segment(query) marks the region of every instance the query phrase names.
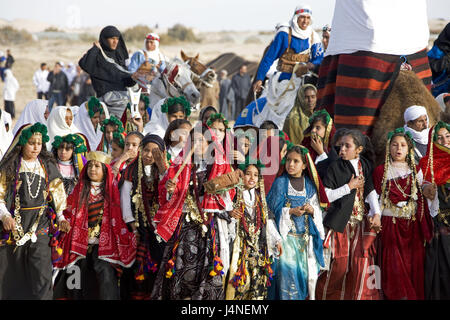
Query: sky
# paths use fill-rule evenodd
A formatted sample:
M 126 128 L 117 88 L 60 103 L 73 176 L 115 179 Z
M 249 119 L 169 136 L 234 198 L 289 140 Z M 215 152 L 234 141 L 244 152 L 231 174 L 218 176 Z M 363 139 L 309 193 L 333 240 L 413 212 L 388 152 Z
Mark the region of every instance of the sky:
M 217 31 L 272 30 L 277 23 L 289 20 L 296 6 L 302 3 L 310 3 L 313 13 L 313 27 L 319 28 L 326 24 L 331 24 L 335 0 L 312 0 L 306 1 L 282 0 L 142 0 L 40 0 L 16 0 L 8 2 L 8 6 L 1 6 L 0 19 L 12 20 L 17 19 L 27 19 L 46 22 L 59 27 L 75 28 L 106 26 L 110 24 L 124 26 L 131 26 L 139 24 L 145 24 L 152 27 L 158 24 L 160 28 L 170 27 L 177 23 L 203 31 Z M 426 0 L 428 5 L 428 15 L 430 19 L 442 18 L 450 21 L 450 0 Z M 406 2 L 410 0 L 402 0 Z

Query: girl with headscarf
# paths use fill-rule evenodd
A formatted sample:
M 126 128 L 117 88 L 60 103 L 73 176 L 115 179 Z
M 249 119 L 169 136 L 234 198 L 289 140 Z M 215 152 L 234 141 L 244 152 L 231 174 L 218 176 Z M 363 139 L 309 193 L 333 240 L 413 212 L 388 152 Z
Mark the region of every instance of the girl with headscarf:
M 136 261 L 130 269 L 125 269 L 121 283 L 122 299 L 144 300 L 148 300 L 152 291 L 157 272 L 160 265 L 164 248 L 164 244 L 157 241 L 155 234 L 155 227 L 153 219 L 159 207 L 159 198 L 158 187 L 160 175 L 164 173 L 159 171 L 152 153 L 153 149 L 158 148 L 161 153 L 164 154 L 165 148 L 165 143 L 159 136 L 150 134 L 144 137 L 139 148 L 139 155 L 124 171 L 119 185 L 123 218 L 129 227 L 137 235 L 137 256 Z
M 433 83 L 432 92 L 435 97 L 442 93 L 446 93 L 450 91 L 450 24 L 449 22 L 441 32 L 438 37 L 434 42 L 432 49 L 428 52 L 428 56 L 431 72 L 432 70 L 432 79 Z
M 113 137 L 114 133 L 118 133 L 123 135 L 124 129 L 121 121 L 112 114 L 108 119 L 106 119 L 102 122 L 100 130 L 101 130 L 103 134 L 100 142 L 97 147 L 97 150 L 104 152 L 111 155 Z
M 49 115 L 48 105 L 48 101 L 39 99 L 36 99 L 29 102 L 25 107 L 16 123 L 12 133 L 15 135 L 22 126 L 28 124 L 33 124 L 39 122 L 46 125 L 47 123 L 47 119 Z
M 309 125 L 309 118 L 315 110 L 310 110 L 306 101 L 305 94 L 306 90 L 313 90 L 317 95 L 317 90 L 315 86 L 311 84 L 304 84 L 297 92 L 297 96 L 293 107 L 288 115 L 285 120 L 283 130 L 289 137 L 293 144 L 301 144 L 303 140 L 304 136 L 304 132 Z
M 79 133 L 81 131 L 74 125 L 74 116 L 71 107 L 59 106 L 52 109 L 49 116 L 47 124 L 48 130 L 48 134 L 50 139 L 47 145 L 47 149 L 50 150 L 55 137 L 56 136 L 62 137 L 71 134 Z
M 86 145 L 88 148 L 88 150 L 96 150 L 103 136 L 103 132 L 101 131 L 100 118 L 103 113 L 109 119 L 109 114 L 108 110 L 103 102 L 100 102 L 96 97 L 91 97 L 90 100 L 85 102 L 81 105 L 79 110 L 74 119 L 74 124 L 85 137 L 86 137 L 87 141 Z
M 98 42 L 94 43 L 93 47 L 79 60 L 79 66 L 90 75 L 93 87 L 98 97 L 102 100 L 106 102 L 111 110 L 117 117 L 121 117 L 126 106 L 125 100 L 128 100 L 127 87 L 135 86 L 135 82 L 132 78 L 132 74 L 126 69 L 126 61 L 128 58 L 128 51 L 120 31 L 115 26 L 107 26 L 101 30 Z M 118 92 L 120 97 L 108 96 L 104 96 L 110 92 Z M 118 102 L 113 100 L 119 100 Z
M 448 163 L 450 156 L 450 124 L 440 121 L 436 125 L 431 128 L 429 134 L 429 144 L 426 156 L 421 159 L 419 164 L 424 176 L 424 182 L 430 186 L 432 191 L 429 194 L 424 188 L 424 194 L 429 205 L 430 211 L 434 226 L 434 236 L 430 244 L 426 245 L 425 268 L 425 299 L 432 300 L 446 300 L 450 299 L 450 283 L 447 278 L 450 273 L 450 200 L 450 167 Z
M 228 226 L 229 218 L 227 212 L 232 210 L 232 200 L 235 194 L 234 187 L 220 194 L 208 193 L 205 184 L 209 180 L 228 173 L 232 171 L 230 164 L 226 162 L 225 152 L 215 136 L 214 132 L 204 125 L 192 129 L 186 147 L 174 161 L 159 184 L 160 206 L 154 218 L 156 225 L 156 233 L 166 244 L 162 260 L 154 286 L 151 299 L 169 299 L 216 300 L 224 299 L 223 281 L 228 269 L 230 258 L 229 251 Z M 179 171 L 178 179 L 173 180 Z
M 52 259 L 57 258 L 61 251 L 57 246 L 56 236 L 58 232 L 58 228 L 66 233 L 70 227 L 63 215 L 63 211 L 66 207 L 66 195 L 61 177 L 52 156 L 47 151 L 45 145 L 48 139 L 46 126 L 40 123 L 24 125 L 17 133 L 14 140 L 0 164 L 0 219 L 2 223 L 0 251 L 0 299 L 11 300 L 52 300 Z
M 136 255 L 136 239 L 134 234 L 128 231 L 127 227 L 123 220 L 120 205 L 120 195 L 109 163 L 110 157 L 102 152 L 92 150 L 87 157 L 88 162 L 81 172 L 79 181 L 74 190 L 67 200 L 67 209 L 63 212 L 70 225 L 70 231 L 62 235 L 60 241 L 63 252 L 62 258 L 54 263 L 54 267 L 58 270 L 66 270 L 76 264 L 81 270 L 81 289 L 68 289 L 59 294 L 72 296 L 76 299 L 120 300 L 119 281 L 120 269 L 129 267 L 134 263 Z

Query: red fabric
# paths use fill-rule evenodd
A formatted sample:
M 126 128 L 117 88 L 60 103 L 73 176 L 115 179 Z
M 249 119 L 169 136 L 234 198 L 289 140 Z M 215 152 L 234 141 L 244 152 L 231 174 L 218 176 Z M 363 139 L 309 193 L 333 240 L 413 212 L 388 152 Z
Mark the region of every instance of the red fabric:
M 433 225 L 426 201 L 425 202 L 419 187 L 418 194 L 416 217 L 415 221 L 408 219 L 396 218 L 394 223 L 393 217 L 387 216 L 383 216 L 381 221 L 382 225 L 381 237 L 381 272 L 382 286 L 384 294 L 387 299 L 395 300 L 406 299 L 411 300 L 424 299 L 424 270 L 425 252 L 424 241 L 431 241 L 433 234 Z M 401 201 L 407 201 L 408 197 L 404 197 L 396 185 L 389 180 L 390 186 L 389 198 L 395 204 Z M 384 163 L 375 169 L 373 175 L 374 186 L 377 192 L 381 195 L 382 181 L 384 169 Z M 396 180 L 398 184 L 401 188 L 405 188 L 407 183 L 407 177 Z M 404 192 L 409 195 L 411 191 L 411 185 Z
M 446 184 L 446 182 L 450 180 L 450 173 L 449 156 L 450 150 L 440 145 L 435 142 L 428 144 L 427 155 L 423 157 L 420 161 L 419 165 L 422 170 L 424 177 L 424 181 L 432 182 L 431 169 L 434 173 L 434 181 L 438 186 Z M 433 157 L 432 161 L 433 165 L 433 168 L 431 168 L 431 163 L 428 167 L 428 162 L 430 154 L 431 147 L 433 152 Z M 429 138 L 429 142 L 433 141 L 433 137 L 435 126 L 430 129 Z
M 362 222 L 356 225 L 353 237 L 351 237 L 351 227 L 348 223 L 343 233 L 332 232 L 331 238 L 332 258 L 329 271 L 322 273 L 319 277 L 316 287 L 316 299 L 321 300 L 376 300 L 380 299 L 378 290 L 375 282 L 374 269 L 368 267 L 374 265 L 375 248 L 374 243 L 376 238 L 376 234 L 368 230 L 369 223 L 364 219 Z M 368 284 L 374 285 L 369 288 Z
M 166 185 L 167 180 L 173 179 L 184 161 L 185 154 L 188 154 L 189 143 L 187 143 L 185 148 L 180 154 L 169 168 L 166 174 L 159 184 L 158 190 L 160 197 L 160 205 L 159 209 L 155 215 L 154 220 L 157 225 L 156 231 L 159 236 L 167 242 L 171 237 L 177 226 L 182 213 L 183 205 L 186 198 L 191 176 L 192 164 L 190 158 L 178 177 L 176 183 L 176 187 L 170 199 L 166 199 L 167 190 Z M 231 166 L 227 161 L 224 150 L 221 144 L 217 142 L 216 137 L 213 132 L 209 130 L 212 136 L 215 159 L 208 177 L 209 180 L 232 171 Z M 216 195 L 205 193 L 200 210 L 208 210 L 212 212 L 225 209 L 225 204 L 222 195 Z M 234 188 L 227 192 L 232 200 L 236 192 Z
M 136 254 L 136 239 L 134 234 L 128 231 L 127 227 L 122 217 L 122 213 L 120 207 L 120 195 L 112 173 L 111 167 L 106 165 L 107 170 L 105 186 L 105 195 L 107 195 L 104 200 L 103 216 L 99 240 L 98 258 L 116 264 L 128 267 L 134 262 Z M 63 251 L 63 255 L 61 260 L 54 265 L 58 268 L 63 268 L 74 262 L 77 258 L 86 256 L 88 245 L 88 210 L 87 203 L 82 203 L 80 208 L 79 198 L 84 185 L 83 180 L 87 172 L 87 166 L 85 166 L 80 175 L 80 179 L 74 190 L 69 196 L 67 202 L 67 208 L 64 212 L 65 218 L 70 222 L 71 228 L 69 232 L 62 237 L 61 244 Z

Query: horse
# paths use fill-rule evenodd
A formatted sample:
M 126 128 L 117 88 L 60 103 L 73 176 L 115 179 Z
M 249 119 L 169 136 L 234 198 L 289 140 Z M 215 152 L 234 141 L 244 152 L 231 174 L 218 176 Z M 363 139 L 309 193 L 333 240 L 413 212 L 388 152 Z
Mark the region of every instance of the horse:
M 182 60 L 188 64 L 192 72 L 193 81 L 196 85 L 197 89 L 201 89 L 202 86 L 207 86 L 205 87 L 212 88 L 212 83 L 217 77 L 216 72 L 212 69 L 207 67 L 199 61 L 199 53 L 194 57 L 190 57 L 185 54 L 183 50 L 180 52 Z
M 184 95 L 193 107 L 198 104 L 200 99 L 200 93 L 192 79 L 192 72 L 188 64 L 177 58 L 176 58 L 171 61 L 166 61 L 166 67 L 162 73 L 157 77 L 153 79 L 150 91 L 149 100 L 149 107 L 151 108 L 161 100 L 170 97 L 176 97 Z

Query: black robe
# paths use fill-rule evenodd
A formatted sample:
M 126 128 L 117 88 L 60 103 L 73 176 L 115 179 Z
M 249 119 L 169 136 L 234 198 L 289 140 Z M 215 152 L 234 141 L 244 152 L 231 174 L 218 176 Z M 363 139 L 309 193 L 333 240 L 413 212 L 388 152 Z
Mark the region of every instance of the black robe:
M 344 232 L 346 226 L 351 216 L 354 204 L 356 193 L 356 189 L 352 189 L 350 193 L 331 203 L 326 215 L 323 221 L 323 225 L 340 233 Z M 346 184 L 350 181 L 352 174 L 356 177 L 356 173 L 350 161 L 339 158 L 339 159 L 331 163 L 323 180 L 323 183 L 326 188 L 332 189 L 336 189 Z M 360 157 L 363 173 L 365 179 L 364 190 L 364 200 L 374 188 L 372 177 L 373 166 L 368 160 L 363 157 Z

